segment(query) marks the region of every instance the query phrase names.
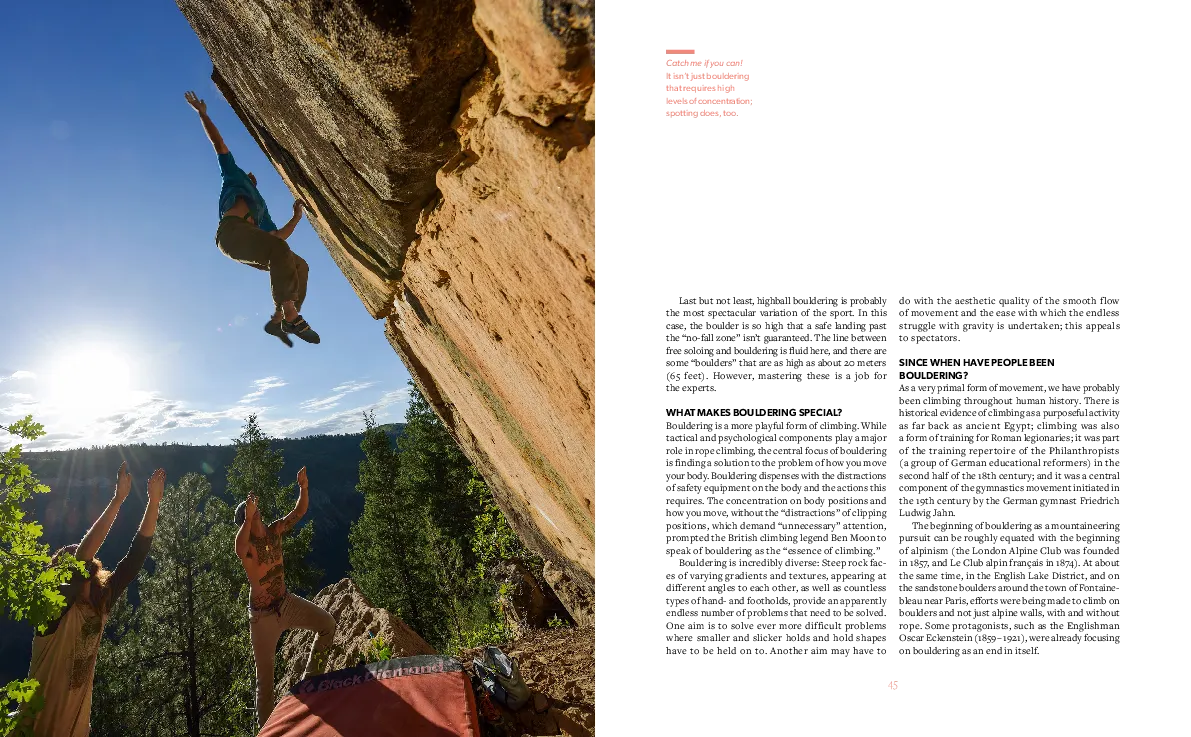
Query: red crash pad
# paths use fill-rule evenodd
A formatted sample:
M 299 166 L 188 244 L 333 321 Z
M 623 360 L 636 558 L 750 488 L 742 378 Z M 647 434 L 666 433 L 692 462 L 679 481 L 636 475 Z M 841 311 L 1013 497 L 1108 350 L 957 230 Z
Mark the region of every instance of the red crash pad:
M 468 677 L 458 660 L 437 656 L 416 656 L 390 660 L 333 672 L 301 681 L 279 702 L 258 737 L 479 737 L 480 733 L 474 694 Z

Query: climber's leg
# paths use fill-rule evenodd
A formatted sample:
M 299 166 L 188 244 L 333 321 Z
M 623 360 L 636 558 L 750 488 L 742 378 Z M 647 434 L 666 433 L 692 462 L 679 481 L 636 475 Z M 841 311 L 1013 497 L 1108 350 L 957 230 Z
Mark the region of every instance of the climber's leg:
M 330 649 L 334 641 L 336 629 L 336 621 L 332 615 L 312 602 L 289 592 L 281 608 L 283 625 L 287 628 L 305 629 L 317 633 L 310 652 L 303 678 L 321 674 L 325 672 Z
M 309 343 L 316 344 L 320 342 L 320 337 L 309 325 L 299 313 L 306 296 L 309 268 L 305 260 L 291 251 L 289 255 L 289 272 L 293 281 L 287 284 L 287 292 L 294 295 L 293 299 L 282 304 L 284 319 L 282 327 L 285 332 L 294 335 Z
M 298 295 L 300 286 L 297 264 L 287 243 L 240 218 L 229 216 L 220 221 L 216 241 L 221 251 L 231 259 L 270 272 L 270 284 L 275 308 L 283 312 L 286 319 L 295 320 L 298 315 L 294 302 Z
M 229 258 L 262 270 L 269 270 L 271 260 L 276 253 L 276 245 L 273 241 L 278 241 L 288 250 L 286 243 L 261 230 L 253 224 L 240 217 L 226 215 L 219 223 L 216 236 L 216 242 L 220 250 Z
M 276 307 L 282 310 L 286 319 L 291 320 L 297 316 L 297 310 L 294 302 L 298 294 L 299 285 L 297 272 L 292 252 L 284 241 L 268 234 L 263 234 L 277 243 L 276 250 L 269 267 L 272 296 Z
M 283 629 L 281 618 L 273 610 L 257 612 L 250 610 L 250 631 L 257 675 L 256 704 L 258 727 L 263 727 L 274 707 L 274 661 L 276 645 Z
M 297 281 L 297 290 L 294 302 L 295 311 L 300 312 L 306 296 L 309 272 L 309 268 L 306 261 L 295 253 L 292 254 L 295 264 L 295 269 Z

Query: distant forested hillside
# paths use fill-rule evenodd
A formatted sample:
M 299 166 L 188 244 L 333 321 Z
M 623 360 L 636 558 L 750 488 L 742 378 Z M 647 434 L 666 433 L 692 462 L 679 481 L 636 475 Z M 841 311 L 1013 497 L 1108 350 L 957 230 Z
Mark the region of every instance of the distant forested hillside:
M 171 485 L 190 472 L 206 474 L 216 494 L 234 505 L 241 501 L 228 498 L 226 490 L 226 469 L 235 454 L 234 445 L 212 446 L 165 444 L 123 446 L 21 454 L 37 478 L 53 490 L 48 494 L 35 496 L 34 517 L 45 526 L 43 539 L 53 550 L 63 545 L 77 543 L 111 498 L 119 465 L 127 460 L 135 484 L 98 556 L 110 568 L 123 557 L 136 532 L 146 501 L 144 482 L 156 467 L 165 468 Z M 348 532 L 363 509 L 363 496 L 355 490 L 360 462 L 365 458 L 361 449 L 362 433 L 275 440 L 273 446 L 285 455 L 282 483 L 290 483 L 300 468 L 306 465 L 310 482 L 310 508 L 305 519 L 315 523 L 314 547 L 309 561 L 325 572 L 319 587 L 344 577 L 348 570 Z M 0 684 L 26 674 L 33 631 L 26 624 L 0 620 Z M 401 433 L 401 425 L 390 425 L 385 428 L 392 437 Z

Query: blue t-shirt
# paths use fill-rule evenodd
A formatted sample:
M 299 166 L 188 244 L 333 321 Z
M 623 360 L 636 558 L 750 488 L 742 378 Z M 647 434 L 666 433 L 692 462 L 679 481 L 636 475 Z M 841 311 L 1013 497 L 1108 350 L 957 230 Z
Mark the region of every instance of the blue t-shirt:
M 263 197 L 242 169 L 237 166 L 231 153 L 218 154 L 218 158 L 222 180 L 222 186 L 219 201 L 219 216 L 222 220 L 223 213 L 232 208 L 238 197 L 243 197 L 248 204 L 251 215 L 259 228 L 268 232 L 278 230 L 271 218 Z

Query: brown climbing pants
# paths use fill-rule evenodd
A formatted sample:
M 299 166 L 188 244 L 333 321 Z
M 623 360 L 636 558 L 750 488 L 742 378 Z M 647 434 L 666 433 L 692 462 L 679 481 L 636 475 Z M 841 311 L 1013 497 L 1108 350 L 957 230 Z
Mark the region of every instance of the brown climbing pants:
M 263 727 L 274 707 L 274 668 L 276 647 L 281 634 L 287 629 L 303 629 L 315 632 L 317 636 L 312 646 L 303 678 L 323 673 L 327 665 L 326 655 L 333 643 L 336 629 L 336 622 L 332 615 L 317 605 L 292 593 L 287 593 L 279 605 L 265 610 L 249 609 L 250 632 L 255 661 L 257 678 L 256 705 L 258 725 Z
M 272 296 L 276 310 L 280 310 L 283 303 L 292 300 L 299 312 L 306 295 L 309 269 L 306 261 L 293 252 L 285 241 L 236 216 L 227 216 L 220 221 L 216 236 L 216 243 L 223 253 L 234 260 L 269 272 Z

